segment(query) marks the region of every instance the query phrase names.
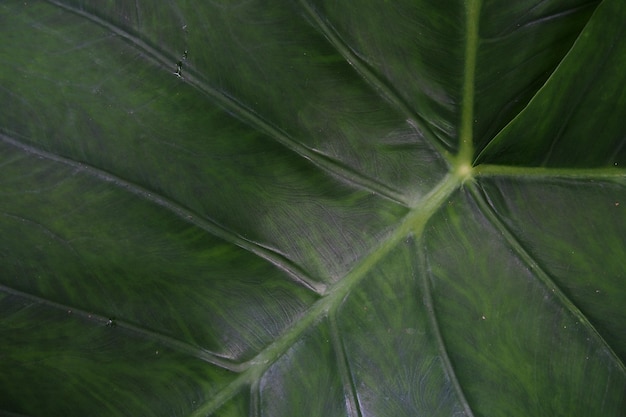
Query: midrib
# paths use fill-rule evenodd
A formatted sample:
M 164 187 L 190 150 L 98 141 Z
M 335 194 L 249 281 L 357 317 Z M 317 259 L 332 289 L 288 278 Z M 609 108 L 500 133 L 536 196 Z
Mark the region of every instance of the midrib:
M 472 165 L 473 155 L 473 139 L 475 80 L 476 61 L 479 39 L 479 34 L 478 34 L 481 0 L 466 0 L 466 25 L 465 52 L 464 73 L 462 90 L 461 117 L 459 135 L 459 152 L 457 156 L 457 164 L 468 166 Z
M 245 370 L 229 384 L 193 412 L 191 417 L 204 417 L 213 413 L 242 389 L 260 378 L 266 370 L 284 354 L 312 326 L 327 316 L 329 312 L 338 308 L 342 301 L 376 264 L 380 261 L 400 242 L 410 236 L 419 237 L 429 219 L 462 184 L 472 175 L 473 143 L 474 90 L 476 59 L 478 44 L 478 21 L 480 12 L 481 0 L 466 0 L 466 17 L 465 58 L 459 138 L 459 151 L 450 173 L 441 180 L 437 186 L 416 205 L 409 212 L 388 236 L 377 245 L 343 278 L 331 286 L 325 294 L 315 303 L 279 338 L 243 366 Z
M 462 183 L 463 178 L 453 174 L 448 174 L 417 206 L 413 208 L 389 234 L 343 278 L 328 289 L 325 295 L 315 303 L 279 338 L 243 366 L 245 370 L 229 384 L 193 412 L 192 417 L 204 417 L 214 412 L 243 388 L 261 377 L 265 371 L 291 347 L 295 344 L 310 327 L 327 316 L 329 312 L 336 309 L 350 292 L 367 274 L 382 259 L 400 242 L 409 236 L 420 236 L 427 222 L 437 210 Z

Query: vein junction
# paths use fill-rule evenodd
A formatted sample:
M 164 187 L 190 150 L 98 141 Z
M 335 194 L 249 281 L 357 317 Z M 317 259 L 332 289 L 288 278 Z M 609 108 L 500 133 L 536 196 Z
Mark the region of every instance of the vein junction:
M 210 415 L 242 389 L 261 377 L 264 372 L 299 339 L 307 329 L 336 309 L 353 288 L 366 276 L 368 272 L 400 242 L 409 236 L 419 236 L 430 218 L 436 211 L 450 196 L 457 189 L 466 181 L 471 180 L 473 172 L 472 164 L 473 154 L 473 120 L 475 69 L 478 44 L 478 28 L 481 0 L 468 0 L 466 11 L 466 21 L 465 70 L 463 82 L 459 151 L 449 174 L 427 195 L 413 207 L 396 228 L 351 270 L 344 278 L 337 282 L 289 329 L 277 340 L 244 365 L 245 371 L 212 398 L 194 411 L 191 417 L 197 417 Z

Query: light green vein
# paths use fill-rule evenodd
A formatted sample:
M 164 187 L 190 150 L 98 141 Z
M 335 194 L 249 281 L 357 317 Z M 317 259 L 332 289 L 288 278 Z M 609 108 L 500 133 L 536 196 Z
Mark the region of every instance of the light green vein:
M 475 177 L 491 177 L 498 176 L 522 178 L 554 178 L 577 179 L 619 180 L 626 180 L 626 168 L 619 168 L 618 166 L 602 168 L 559 168 L 537 167 L 511 166 L 495 165 L 484 164 L 476 166 L 473 171 Z
M 460 402 L 467 417 L 473 417 L 474 415 L 461 386 L 448 354 L 434 307 L 430 282 L 430 275 L 428 271 L 426 255 L 424 253 L 424 246 L 423 242 L 419 241 L 418 254 L 419 265 L 418 266 L 419 274 L 422 285 L 424 296 L 424 300 L 430 323 L 430 327 L 434 334 L 434 337 L 442 364 L 447 377 L 452 384 L 454 390 Z
M 471 165 L 473 157 L 473 136 L 475 93 L 475 76 L 479 38 L 479 20 L 480 16 L 481 0 L 466 0 L 466 33 L 464 74 L 462 92 L 461 120 L 459 134 L 459 150 L 457 164 L 462 165 Z
M 167 56 L 140 38 L 105 20 L 84 10 L 79 9 L 56 0 L 46 0 L 51 4 L 82 17 L 110 31 L 144 53 L 145 58 L 157 65 L 166 69 L 199 92 L 213 103 L 233 114 L 240 120 L 304 158 L 326 172 L 331 173 L 359 187 L 406 207 L 410 204 L 402 193 L 392 187 L 362 173 L 345 164 L 299 142 L 241 102 L 230 96 L 225 92 L 212 87 L 194 68 L 186 65 L 183 75 L 175 70 L 176 59 Z
M 360 409 L 358 398 L 357 389 L 350 367 L 348 356 L 342 339 L 337 321 L 336 310 L 332 310 L 329 314 L 329 318 L 331 333 L 331 338 L 337 362 L 337 369 L 340 375 L 343 386 L 347 416 L 345 417 L 362 417 L 362 413 Z
M 592 0 L 586 3 L 562 10 L 556 11 L 552 14 L 542 15 L 540 8 L 545 7 L 544 2 L 539 2 L 528 9 L 507 27 L 500 32 L 488 38 L 483 38 L 482 41 L 492 43 L 503 41 L 513 33 L 525 30 L 527 28 L 541 24 L 550 23 L 555 20 L 567 18 L 574 14 L 585 11 L 585 9 L 596 7 L 598 2 L 596 0 Z M 541 17 L 531 17 L 539 14 Z
M 563 306 L 568 311 L 587 329 L 606 350 L 622 373 L 626 373 L 626 367 L 624 363 L 594 326 L 581 311 L 562 291 L 549 275 L 538 263 L 500 219 L 493 208 L 487 201 L 485 195 L 481 192 L 476 184 L 470 184 L 469 189 L 477 204 L 481 211 L 505 239 L 513 250 L 530 269 L 545 288 L 550 291 Z
M 365 62 L 346 43 L 331 25 L 329 25 L 316 9 L 307 0 L 300 0 L 299 2 L 307 14 L 315 24 L 317 28 L 326 38 L 335 49 L 362 77 L 378 94 L 382 95 L 385 100 L 389 100 L 407 119 L 409 124 L 414 128 L 424 132 L 424 136 L 430 145 L 441 154 L 442 157 L 449 160 L 449 153 L 438 138 L 433 132 L 428 122 L 418 114 L 414 112 L 401 96 L 395 91 Z
M 53 154 L 23 143 L 0 132 L 0 141 L 17 148 L 29 154 L 74 168 L 77 172 L 81 172 L 122 189 L 163 208 L 184 221 L 204 230 L 214 236 L 248 251 L 269 262 L 289 275 L 294 281 L 319 294 L 323 294 L 327 286 L 312 279 L 308 274 L 292 261 L 271 249 L 251 240 L 247 239 L 209 219 L 199 215 L 179 204 L 129 181 L 123 179 L 89 165 Z
M 121 320 L 110 318 L 94 312 L 90 312 L 76 308 L 76 307 L 56 302 L 16 290 L 7 286 L 0 284 L 0 292 L 8 294 L 48 308 L 65 312 L 69 318 L 75 317 L 102 327 L 109 327 L 111 332 L 119 330 L 127 330 L 135 336 L 158 343 L 162 346 L 193 357 L 221 368 L 234 372 L 239 372 L 241 369 L 241 365 L 226 360 L 211 352 L 154 331 L 139 327 Z
M 261 391 L 260 380 L 258 380 L 253 382 L 250 388 L 250 400 L 249 413 L 249 417 L 262 417 Z
M 285 333 L 252 359 L 246 363 L 247 369 L 234 380 L 206 402 L 202 404 L 192 413 L 190 417 L 204 417 L 210 415 L 236 394 L 259 378 L 273 363 L 301 338 L 305 331 L 327 316 L 330 311 L 334 310 L 358 283 L 366 276 L 368 272 L 390 252 L 401 241 L 411 235 L 420 236 L 427 222 L 436 211 L 461 184 L 464 178 L 450 173 L 415 207 L 411 210 L 397 226 L 382 240 L 342 279 L 331 286 L 324 296 L 311 306 L 307 312 L 294 323 Z

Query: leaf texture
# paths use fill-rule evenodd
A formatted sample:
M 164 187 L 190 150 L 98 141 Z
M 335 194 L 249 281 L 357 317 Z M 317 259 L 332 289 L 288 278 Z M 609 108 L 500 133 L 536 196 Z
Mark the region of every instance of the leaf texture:
M 622 41 L 626 8 L 619 0 L 359 1 L 355 3 L 315 0 L 171 1 L 8 0 L 0 4 L 0 384 L 0 414 L 11 416 L 331 416 L 344 417 L 389 416 L 626 416 L 626 241 L 626 191 L 623 71 L 626 49 Z

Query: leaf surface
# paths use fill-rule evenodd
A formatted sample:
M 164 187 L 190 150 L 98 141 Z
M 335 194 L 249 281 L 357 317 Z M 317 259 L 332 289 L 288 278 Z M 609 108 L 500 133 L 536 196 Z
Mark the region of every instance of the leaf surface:
M 626 240 L 626 192 L 623 70 L 626 60 L 623 36 L 626 7 L 619 0 L 467 1 L 258 1 L 169 2 L 62 0 L 20 2 L 9 0 L 0 4 L 0 233 L 0 412 L 10 416 L 421 416 L 624 416 L 626 408 Z

